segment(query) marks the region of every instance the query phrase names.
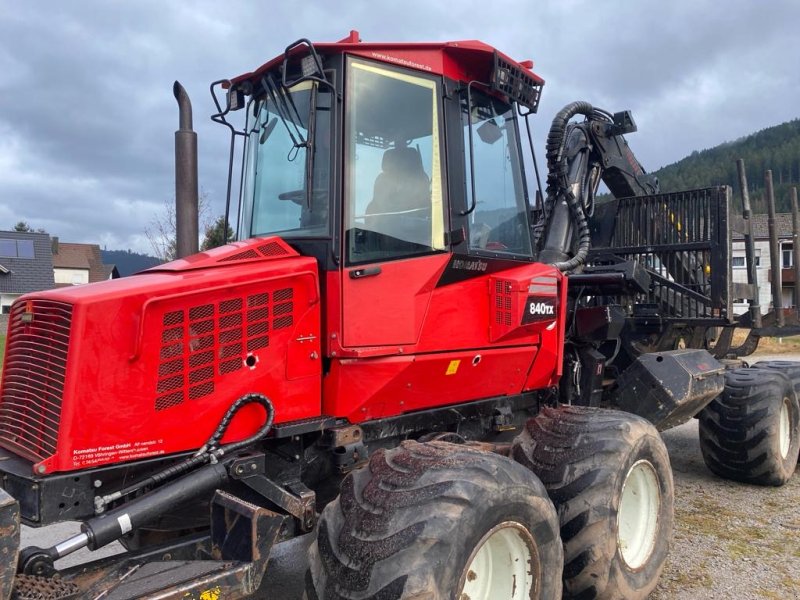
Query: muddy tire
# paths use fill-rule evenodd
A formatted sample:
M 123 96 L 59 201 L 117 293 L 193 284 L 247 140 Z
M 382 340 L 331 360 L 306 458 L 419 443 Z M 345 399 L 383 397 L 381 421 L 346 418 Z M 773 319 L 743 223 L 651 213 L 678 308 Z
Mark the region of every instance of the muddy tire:
M 800 448 L 800 409 L 791 376 L 793 372 L 783 371 L 760 364 L 760 368 L 740 368 L 727 372 L 724 393 L 708 405 L 699 415 L 699 433 L 701 450 L 705 463 L 712 472 L 723 478 L 759 485 L 778 486 L 785 484 L 795 472 Z
M 800 399 L 800 362 L 796 361 L 778 360 L 771 360 L 769 361 L 760 361 L 752 365 L 752 368 L 765 369 L 779 372 L 788 377 L 791 382 L 796 396 Z
M 317 530 L 317 539 L 309 549 L 309 571 L 306 578 L 306 597 L 310 600 L 397 600 L 401 599 L 458 600 L 466 593 L 471 600 L 534 598 L 552 600 L 561 599 L 561 573 L 563 558 L 556 513 L 541 482 L 529 471 L 505 457 L 464 446 L 441 442 L 418 443 L 408 440 L 395 449 L 375 451 L 367 467 L 354 471 L 344 479 L 340 496 L 323 509 Z
M 644 600 L 656 586 L 669 550 L 673 521 L 674 488 L 668 453 L 656 429 L 645 419 L 623 412 L 584 407 L 563 406 L 556 408 L 546 408 L 528 423 L 512 445 L 512 457 L 539 475 L 558 511 L 565 559 L 564 574 L 564 598 Z

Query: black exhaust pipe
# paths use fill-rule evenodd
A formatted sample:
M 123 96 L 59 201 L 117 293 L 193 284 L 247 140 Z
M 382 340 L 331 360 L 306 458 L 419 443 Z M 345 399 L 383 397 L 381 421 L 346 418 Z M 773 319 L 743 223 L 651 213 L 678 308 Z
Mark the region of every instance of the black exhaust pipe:
M 176 258 L 181 258 L 198 252 L 199 227 L 198 222 L 198 178 L 197 135 L 192 128 L 192 110 L 191 103 L 185 88 L 176 80 L 172 89 L 179 106 L 179 128 L 175 133 L 175 174 L 176 196 Z

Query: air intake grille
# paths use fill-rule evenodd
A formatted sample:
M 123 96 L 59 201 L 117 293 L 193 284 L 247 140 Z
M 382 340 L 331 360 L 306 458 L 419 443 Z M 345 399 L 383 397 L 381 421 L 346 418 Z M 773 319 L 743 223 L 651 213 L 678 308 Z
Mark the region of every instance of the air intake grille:
M 0 400 L 0 444 L 33 461 L 43 460 L 56 452 L 66 369 L 72 313 L 72 306 L 65 303 L 40 299 L 28 301 L 19 301 L 12 305 L 8 343 L 3 374 L 2 396 Z
M 506 280 L 498 279 L 494 281 L 494 296 L 493 300 L 494 304 L 495 324 L 502 325 L 508 327 L 512 326 L 512 295 L 513 287 L 511 282 Z
M 183 309 L 165 312 L 160 320 L 162 324 L 155 409 L 162 410 L 181 404 L 187 400 L 196 400 L 212 394 L 219 378 L 243 369 L 248 354 L 270 346 L 270 332 L 291 326 L 294 321 L 294 289 L 284 288 L 269 292 L 263 292 L 225 299 L 218 302 L 198 305 Z
M 284 256 L 289 253 L 278 242 L 268 242 L 257 247 L 257 249 L 249 249 L 230 255 L 217 261 L 221 263 L 255 259 L 265 257 L 271 257 Z

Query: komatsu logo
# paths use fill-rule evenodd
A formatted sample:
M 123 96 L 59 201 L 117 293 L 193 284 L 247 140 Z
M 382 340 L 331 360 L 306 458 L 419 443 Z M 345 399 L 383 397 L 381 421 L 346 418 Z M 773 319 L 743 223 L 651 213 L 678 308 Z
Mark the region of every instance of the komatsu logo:
M 531 315 L 555 315 L 555 308 L 553 305 L 542 302 L 530 302 L 528 313 Z

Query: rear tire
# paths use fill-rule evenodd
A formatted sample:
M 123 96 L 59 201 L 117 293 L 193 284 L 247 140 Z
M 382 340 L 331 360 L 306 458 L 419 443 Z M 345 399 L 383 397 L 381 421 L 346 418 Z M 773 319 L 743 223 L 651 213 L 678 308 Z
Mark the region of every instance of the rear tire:
M 800 362 L 795 361 L 777 360 L 761 361 L 751 365 L 754 368 L 765 369 L 779 372 L 788 377 L 791 382 L 795 395 L 800 399 Z
M 667 451 L 656 429 L 645 419 L 624 412 L 585 407 L 563 406 L 556 408 L 546 408 L 528 423 L 512 445 L 512 457 L 541 477 L 558 511 L 565 554 L 564 581 L 564 598 L 644 600 L 656 586 L 668 553 L 672 530 L 674 494 L 672 475 Z
M 800 407 L 792 380 L 784 371 L 760 362 L 758 368 L 740 368 L 727 372 L 724 393 L 708 405 L 700 414 L 699 434 L 701 450 L 705 463 L 712 472 L 723 478 L 764 486 L 781 486 L 791 478 L 797 465 L 800 448 Z
M 309 571 L 306 581 L 306 596 L 311 600 L 397 600 L 401 599 L 458 600 L 465 594 L 472 600 L 560 599 L 563 556 L 556 513 L 542 484 L 532 473 L 505 457 L 464 446 L 440 442 L 421 443 L 406 441 L 396 448 L 374 452 L 367 467 L 353 472 L 344 479 L 340 496 L 322 511 L 316 537 L 309 550 Z

